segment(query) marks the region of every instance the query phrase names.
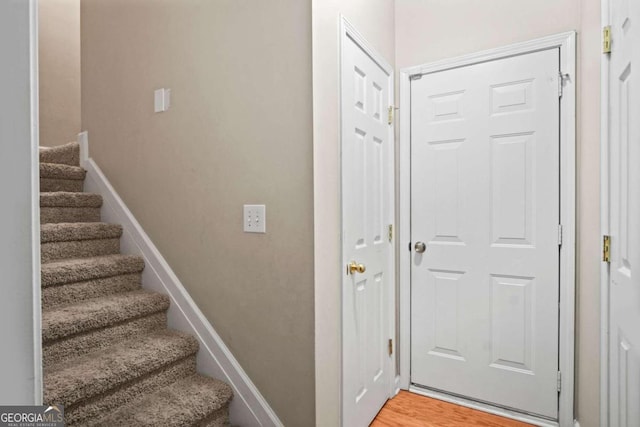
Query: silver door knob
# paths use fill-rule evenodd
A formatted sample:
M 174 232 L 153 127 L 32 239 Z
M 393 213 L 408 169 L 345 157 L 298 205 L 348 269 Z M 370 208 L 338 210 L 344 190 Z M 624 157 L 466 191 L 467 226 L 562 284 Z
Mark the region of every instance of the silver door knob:
M 417 253 L 422 253 L 426 251 L 426 244 L 422 242 L 416 242 L 414 248 Z

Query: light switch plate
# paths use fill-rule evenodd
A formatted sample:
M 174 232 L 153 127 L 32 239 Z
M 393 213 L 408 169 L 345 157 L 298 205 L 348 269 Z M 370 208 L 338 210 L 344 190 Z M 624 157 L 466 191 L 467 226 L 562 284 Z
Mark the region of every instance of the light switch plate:
M 266 205 L 244 205 L 244 215 L 243 219 L 244 225 L 244 232 L 255 233 L 266 233 Z
M 161 88 L 154 91 L 154 112 L 156 113 L 163 112 L 165 109 L 165 104 L 164 100 L 165 96 L 165 90 Z
M 164 112 L 169 110 L 171 102 L 171 89 L 162 88 L 154 91 L 154 109 L 155 113 Z

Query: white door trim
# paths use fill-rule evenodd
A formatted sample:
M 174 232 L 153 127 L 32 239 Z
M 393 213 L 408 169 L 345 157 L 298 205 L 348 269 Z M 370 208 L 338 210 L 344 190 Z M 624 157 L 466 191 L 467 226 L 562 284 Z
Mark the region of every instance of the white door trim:
M 389 102 L 392 103 L 394 99 L 394 69 L 366 40 L 345 17 L 340 15 L 340 59 L 339 72 L 342 68 L 342 59 L 345 52 L 346 43 L 351 40 L 357 45 L 389 75 Z M 388 269 L 388 277 L 392 278 L 389 284 L 387 297 L 388 301 L 387 307 L 389 320 L 387 328 L 390 339 L 395 337 L 395 311 L 396 303 L 395 292 L 396 286 L 395 279 L 396 275 L 395 260 L 395 242 L 397 241 L 395 233 L 395 185 L 391 185 L 389 199 L 391 204 L 390 209 L 390 223 L 394 229 L 393 244 Z M 340 293 L 341 303 L 340 311 L 341 315 L 340 322 L 340 360 L 341 364 L 340 371 L 340 420 L 343 421 L 343 384 L 342 379 L 343 353 L 342 338 L 343 330 L 342 307 L 342 289 Z M 396 370 L 393 362 L 394 358 L 390 358 L 388 369 L 389 375 L 389 387 L 388 396 L 392 397 L 396 393 L 397 389 L 395 374 Z M 341 231 L 343 227 L 343 221 L 342 214 L 343 210 L 342 197 L 342 164 L 344 160 L 342 156 L 342 137 L 343 131 L 342 113 L 340 109 L 340 160 L 341 164 L 340 193 Z M 390 180 L 395 178 L 395 149 L 392 149 L 389 160 L 392 172 Z M 389 141 L 395 146 L 395 134 L 393 123 L 389 128 Z M 342 264 L 344 248 L 343 233 L 341 233 L 341 240 L 340 271 L 345 270 Z M 340 286 L 344 286 L 344 274 L 340 282 Z M 342 100 L 342 82 L 341 80 L 340 96 Z
M 601 89 L 600 112 L 601 117 L 600 124 L 600 196 L 600 219 L 601 235 L 610 235 L 609 200 L 609 151 L 610 147 L 609 134 L 609 116 L 608 111 L 610 91 L 609 86 L 609 79 L 610 55 L 603 55 L 601 61 Z M 601 261 L 600 292 L 600 427 L 609 427 L 609 289 L 610 276 L 609 271 L 609 264 Z M 602 27 L 609 25 L 610 17 L 610 0 L 601 0 L 601 19 Z
M 29 0 L 29 18 L 30 32 L 29 37 L 30 61 L 31 121 L 31 136 L 30 140 L 31 150 L 31 210 L 32 214 L 31 221 L 32 274 L 33 300 L 33 333 L 34 365 L 34 403 L 40 406 L 43 402 L 43 378 L 42 355 L 41 318 L 41 265 L 40 242 L 40 195 L 39 172 L 39 90 L 38 45 L 38 0 Z
M 560 296 L 559 363 L 562 374 L 562 391 L 559 398 L 559 426 L 573 426 L 574 385 L 575 299 L 575 225 L 576 193 L 575 172 L 576 156 L 575 152 L 576 134 L 576 33 L 572 31 L 534 40 L 417 66 L 401 69 L 400 74 L 400 203 L 400 257 L 399 261 L 400 275 L 400 387 L 408 390 L 410 385 L 410 289 L 411 265 L 409 248 L 410 240 L 410 104 L 410 76 L 417 74 L 426 74 L 537 51 L 555 48 L 560 48 L 560 71 L 570 77 L 564 84 L 562 97 L 560 101 L 560 126 L 561 222 L 563 226 L 562 244 L 560 254 Z M 510 417 L 506 412 L 501 414 Z

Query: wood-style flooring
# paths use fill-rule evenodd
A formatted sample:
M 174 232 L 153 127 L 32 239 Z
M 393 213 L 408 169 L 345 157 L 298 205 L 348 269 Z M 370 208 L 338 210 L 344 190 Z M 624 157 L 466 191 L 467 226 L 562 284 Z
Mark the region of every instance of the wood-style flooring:
M 370 427 L 471 427 L 475 426 L 482 427 L 530 427 L 530 424 L 524 423 L 434 399 L 426 397 L 405 391 L 401 391 L 398 395 L 386 403 L 372 423 Z

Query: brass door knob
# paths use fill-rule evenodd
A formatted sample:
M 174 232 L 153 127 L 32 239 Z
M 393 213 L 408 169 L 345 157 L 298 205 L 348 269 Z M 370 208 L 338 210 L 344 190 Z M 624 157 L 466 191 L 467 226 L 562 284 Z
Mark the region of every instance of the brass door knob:
M 347 265 L 347 274 L 352 274 L 352 275 L 356 273 L 363 273 L 367 270 L 366 269 L 365 265 L 356 263 L 357 262 L 353 261 L 351 263 Z

